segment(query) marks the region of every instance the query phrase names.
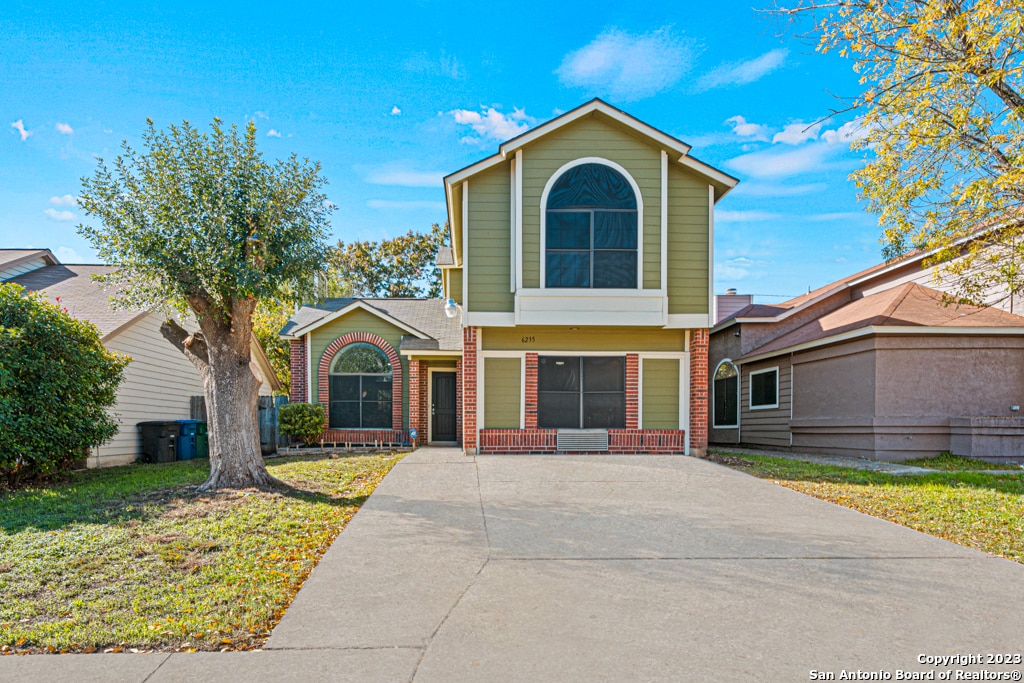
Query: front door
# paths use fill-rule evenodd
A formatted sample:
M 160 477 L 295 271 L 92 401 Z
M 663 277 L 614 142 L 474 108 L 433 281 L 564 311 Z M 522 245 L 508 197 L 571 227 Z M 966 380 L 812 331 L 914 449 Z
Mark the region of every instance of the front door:
M 432 426 L 431 440 L 437 442 L 457 442 L 456 413 L 456 373 L 452 372 L 432 372 L 431 414 Z

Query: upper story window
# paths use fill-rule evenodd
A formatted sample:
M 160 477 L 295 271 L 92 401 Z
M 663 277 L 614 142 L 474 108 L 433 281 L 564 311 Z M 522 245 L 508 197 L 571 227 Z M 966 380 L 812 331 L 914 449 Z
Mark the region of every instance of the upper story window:
M 551 288 L 601 288 L 636 289 L 638 285 L 637 267 L 638 223 L 637 199 L 629 181 L 615 169 L 601 163 L 585 163 L 570 168 L 559 177 L 551 188 L 545 209 L 545 286 Z
M 342 428 L 390 428 L 392 423 L 392 367 L 382 350 L 368 343 L 358 342 L 345 347 L 333 360 L 329 374 L 329 427 L 333 429 Z

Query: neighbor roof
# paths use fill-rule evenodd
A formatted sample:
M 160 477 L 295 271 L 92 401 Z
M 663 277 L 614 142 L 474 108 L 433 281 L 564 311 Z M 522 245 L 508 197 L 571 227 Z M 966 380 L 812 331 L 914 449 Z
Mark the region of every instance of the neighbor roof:
M 337 298 L 325 300 L 321 305 L 306 305 L 293 315 L 279 334 L 287 336 L 301 336 L 327 322 L 327 318 L 346 309 L 359 307 L 385 319 L 391 319 L 399 323 L 409 331 L 417 333 L 402 337 L 402 349 L 417 350 L 461 351 L 462 330 L 459 320 L 447 318 L 444 311 L 445 301 L 433 299 L 398 298 Z
M 136 310 L 114 310 L 111 306 L 111 297 L 114 291 L 91 279 L 91 275 L 106 275 L 116 271 L 116 267 L 101 265 L 50 265 L 13 278 L 7 282 L 16 283 L 31 291 L 41 292 L 49 301 L 57 303 L 66 308 L 69 314 L 77 318 L 89 321 L 97 326 L 104 340 L 127 324 L 147 313 Z
M 42 257 L 49 265 L 55 265 L 59 263 L 55 256 L 47 249 L 0 249 L 0 269 L 4 269 L 16 266 L 21 263 Z
M 911 282 L 872 295 L 857 299 L 753 350 L 741 357 L 741 361 L 781 352 L 796 346 L 822 340 L 856 330 L 872 327 L 994 328 L 1002 327 L 1019 328 L 1024 334 L 1024 318 L 995 308 L 964 305 L 944 305 L 942 292 Z

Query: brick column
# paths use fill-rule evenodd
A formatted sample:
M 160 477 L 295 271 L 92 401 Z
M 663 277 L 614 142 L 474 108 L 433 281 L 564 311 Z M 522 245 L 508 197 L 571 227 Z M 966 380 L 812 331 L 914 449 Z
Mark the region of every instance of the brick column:
M 639 429 L 639 354 L 627 354 L 625 372 L 625 429 Z
M 306 350 L 304 338 L 296 340 L 290 340 L 290 402 L 307 402 L 307 383 L 308 365 L 306 357 Z
M 524 396 L 521 398 L 524 402 L 524 429 L 538 429 L 538 353 L 526 353 L 526 359 Z
M 477 439 L 477 390 L 477 329 L 473 327 L 465 327 L 463 331 L 462 383 L 463 446 L 465 453 L 469 455 L 476 455 L 478 446 Z
M 690 448 L 691 454 L 702 455 L 706 450 L 708 443 L 708 407 L 709 385 L 708 353 L 709 329 L 696 329 L 691 331 L 690 346 L 690 419 Z
M 462 359 L 456 361 L 456 430 L 458 443 L 461 445 L 463 442 L 462 392 L 463 383 L 462 372 Z
M 428 436 L 427 422 L 429 411 L 426 405 L 427 401 L 426 378 L 428 374 L 426 363 L 415 359 L 409 359 L 409 428 L 418 430 L 418 444 L 426 443 Z

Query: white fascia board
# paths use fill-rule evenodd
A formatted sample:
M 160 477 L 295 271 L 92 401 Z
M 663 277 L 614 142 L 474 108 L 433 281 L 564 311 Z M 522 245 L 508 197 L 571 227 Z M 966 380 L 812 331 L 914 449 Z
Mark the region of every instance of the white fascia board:
M 515 313 L 511 312 L 463 312 L 465 326 L 490 327 L 514 327 L 516 323 L 515 320 Z
M 446 350 L 407 349 L 403 350 L 399 349 L 399 354 L 408 357 L 428 358 L 437 357 L 462 357 L 462 351 Z
M 715 200 L 716 203 L 738 184 L 739 180 L 728 175 L 688 155 L 684 155 L 675 160 L 681 165 L 693 171 L 725 186 L 726 190 L 719 196 Z
M 628 127 L 656 141 L 665 148 L 684 156 L 690 151 L 691 147 L 685 143 L 654 128 L 599 100 L 594 100 L 506 142 L 500 146 L 500 154 L 503 156 L 549 133 L 595 112 L 599 112 Z
M 668 314 L 666 328 L 701 329 L 709 327 L 710 316 L 707 314 Z
M 289 338 L 296 338 L 307 335 L 314 330 L 357 309 L 364 310 L 421 339 L 430 339 L 430 336 L 422 332 L 370 305 L 361 300 L 357 300 L 347 306 L 303 327 L 292 331 Z
M 499 153 L 486 158 L 479 161 L 444 178 L 446 187 L 450 187 L 482 171 L 492 167 L 504 161 L 506 157 L 503 153 Z

